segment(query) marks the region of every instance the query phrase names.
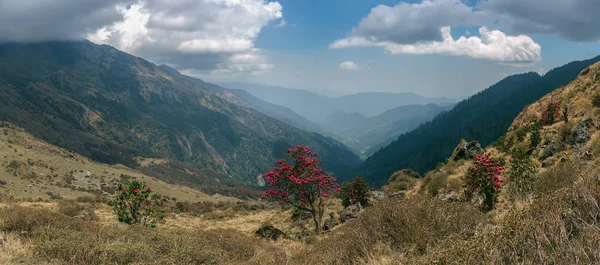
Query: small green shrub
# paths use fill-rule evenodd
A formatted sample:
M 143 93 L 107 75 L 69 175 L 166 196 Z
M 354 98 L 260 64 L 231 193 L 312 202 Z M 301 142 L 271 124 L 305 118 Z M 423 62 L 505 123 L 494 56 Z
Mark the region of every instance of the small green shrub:
M 108 205 L 112 207 L 114 212 L 117 214 L 119 221 L 127 224 L 140 224 L 155 227 L 156 223 L 164 219 L 165 210 L 158 206 L 157 200 L 149 200 L 151 192 L 151 188 L 137 181 L 132 181 L 125 187 L 119 184 L 120 194 L 113 199 L 109 201 Z
M 528 194 L 533 191 L 534 187 L 535 178 L 537 173 L 537 167 L 530 158 L 527 153 L 518 149 L 516 149 L 511 152 L 510 164 L 510 168 L 509 173 L 508 182 L 511 192 L 515 195 L 523 195 Z
M 367 184 L 361 176 L 357 175 L 353 182 L 345 182 L 341 185 L 339 194 L 338 195 L 341 200 L 344 207 L 347 207 L 354 204 L 359 203 L 364 206 L 368 203 L 369 191 L 370 190 Z
M 530 148 L 536 148 L 541 142 L 541 136 L 539 128 L 537 126 L 531 131 L 530 138 Z
M 501 136 L 497 141 L 492 144 L 494 147 L 507 154 L 514 145 L 515 141 L 514 142 L 514 137 L 511 137 L 507 140 L 505 136 Z M 520 132 L 527 132 L 522 129 L 517 130 L 517 134 L 518 136 Z M 518 140 L 521 141 L 523 140 Z
M 594 107 L 600 107 L 600 94 L 595 94 L 597 95 L 594 95 L 592 99 L 592 103 Z

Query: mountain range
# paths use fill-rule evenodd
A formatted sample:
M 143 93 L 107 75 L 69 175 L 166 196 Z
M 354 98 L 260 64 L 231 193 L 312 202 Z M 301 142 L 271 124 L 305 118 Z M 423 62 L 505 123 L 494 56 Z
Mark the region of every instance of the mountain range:
M 206 176 L 218 175 L 249 185 L 256 184 L 256 177 L 272 167 L 274 161 L 290 147 L 296 145 L 306 145 L 320 153 L 324 166 L 335 174 L 360 163 L 360 159 L 337 140 L 314 133 L 305 132 L 243 105 L 235 103 L 211 92 L 220 88 L 197 80 L 193 80 L 106 45 L 97 45 L 87 41 L 29 43 L 0 43 L 0 118 L 23 128 L 42 140 L 71 150 L 98 161 L 112 164 L 119 163 L 152 173 L 159 178 L 167 178 L 181 183 L 199 185 L 201 181 L 211 181 Z M 143 158 L 167 159 L 171 163 L 161 166 L 144 166 L 138 163 Z M 220 178 L 211 178 L 218 183 Z
M 434 104 L 442 105 L 455 103 L 456 100 L 445 98 L 431 98 L 411 93 L 366 92 L 336 97 L 328 97 L 305 90 L 255 84 L 239 83 L 220 83 L 224 87 L 244 90 L 257 97 L 265 101 L 290 108 L 291 110 L 312 121 L 318 121 L 332 114 L 342 111 L 348 113 L 358 113 L 366 117 L 372 117 L 383 113 L 386 111 L 400 106 Z

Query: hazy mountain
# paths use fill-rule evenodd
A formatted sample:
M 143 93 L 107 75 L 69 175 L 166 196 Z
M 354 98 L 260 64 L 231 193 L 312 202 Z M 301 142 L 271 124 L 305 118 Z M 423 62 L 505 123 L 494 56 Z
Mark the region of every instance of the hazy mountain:
M 533 73 L 520 74 L 511 76 L 459 103 L 451 110 L 438 116 L 430 122 L 423 124 L 413 131 L 402 135 L 396 140 L 367 159 L 358 170 L 369 181 L 374 185 L 379 186 L 385 184 L 389 176 L 398 169 L 409 168 L 422 173 L 433 168 L 449 156 L 461 139 L 477 140 L 484 146 L 489 144 L 505 134 L 510 125 L 523 108 L 555 89 L 563 86 L 574 80 L 583 69 L 600 60 L 600 56 L 589 60 L 573 62 L 550 71 L 543 76 Z
M 275 104 L 287 107 L 299 114 L 312 121 L 317 121 L 321 120 L 325 117 L 341 111 L 348 113 L 358 113 L 364 116 L 369 117 L 378 115 L 386 111 L 397 107 L 406 105 L 443 104 L 455 102 L 454 100 L 443 98 L 431 98 L 425 97 L 412 93 L 393 93 L 371 92 L 361 93 L 337 97 L 327 97 L 304 90 L 254 84 L 238 83 L 221 83 L 225 87 L 244 90 L 261 99 Z
M 323 118 L 319 123 L 324 128 L 330 131 L 334 134 L 343 137 L 345 141 L 353 143 L 353 147 L 358 149 L 364 155 L 368 156 L 381 147 L 386 145 L 403 133 L 415 128 L 420 124 L 432 119 L 441 112 L 446 111 L 451 109 L 453 105 L 441 106 L 430 104 L 425 105 L 411 105 L 396 107 L 376 116 L 368 118 L 358 113 L 348 113 L 341 111 L 336 112 Z
M 288 147 L 299 144 L 307 145 L 320 153 L 326 167 L 335 173 L 356 165 L 361 160 L 342 144 L 332 139 L 303 131 L 278 121 L 259 112 L 230 102 L 204 88 L 207 84 L 198 84 L 137 57 L 132 56 L 107 45 L 96 45 L 87 41 L 74 42 L 49 42 L 30 44 L 0 43 L 0 120 L 7 120 L 27 130 L 36 136 L 50 143 L 73 150 L 87 157 L 106 163 L 120 163 L 139 168 L 138 157 L 166 158 L 170 161 L 185 163 L 186 168 L 178 171 L 170 167 L 181 165 L 170 163 L 157 168 L 161 173 L 156 176 L 168 178 L 174 181 L 198 184 L 194 176 L 219 174 L 247 183 L 256 182 L 256 176 L 272 167 L 273 163 Z

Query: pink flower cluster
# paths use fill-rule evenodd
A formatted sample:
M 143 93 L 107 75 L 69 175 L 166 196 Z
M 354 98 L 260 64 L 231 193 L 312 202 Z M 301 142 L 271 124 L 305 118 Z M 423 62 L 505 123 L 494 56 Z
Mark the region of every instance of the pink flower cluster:
M 477 189 L 483 189 L 490 188 L 499 189 L 502 181 L 501 177 L 500 177 L 504 169 L 500 162 L 495 160 L 496 159 L 491 158 L 489 154 L 479 155 L 479 153 L 476 157 L 476 162 L 474 166 L 468 170 L 467 182 L 469 190 L 474 191 Z
M 546 109 L 546 110 L 543 111 L 541 116 L 539 120 L 544 125 L 550 125 L 554 123 L 556 119 L 560 119 L 559 104 L 558 102 L 551 102 Z
M 291 164 L 287 161 L 283 159 L 278 159 L 277 162 L 279 166 L 264 174 L 263 177 L 270 187 L 261 198 L 263 199 L 278 200 L 282 203 L 290 203 L 302 207 L 306 204 L 311 204 L 321 197 L 328 197 L 330 193 L 339 189 L 339 186 L 333 177 L 325 175 L 325 169 L 318 168 L 321 162 L 317 157 L 317 153 L 312 151 L 305 146 L 297 146 L 287 150 L 286 156 L 290 157 L 293 162 Z

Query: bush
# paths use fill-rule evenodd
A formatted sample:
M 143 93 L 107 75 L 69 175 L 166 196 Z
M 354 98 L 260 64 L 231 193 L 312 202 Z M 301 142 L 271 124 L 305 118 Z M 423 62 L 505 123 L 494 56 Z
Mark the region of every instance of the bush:
M 416 172 L 407 169 L 403 169 L 396 172 L 388 179 L 388 184 L 382 187 L 381 190 L 387 193 L 391 193 L 399 191 L 408 190 L 412 189 L 416 185 L 418 180 L 421 176 Z M 445 164 L 441 163 L 440 168 Z
M 477 154 L 476 157 L 475 165 L 469 169 L 466 177 L 467 193 L 468 194 L 475 192 L 479 193 L 483 198 L 483 209 L 490 210 L 494 208 L 497 198 L 502 180 L 500 177 L 504 168 L 501 162 L 493 158 L 488 154 L 481 155 Z
M 524 195 L 529 193 L 533 191 L 534 187 L 535 177 L 537 173 L 537 167 L 530 158 L 527 153 L 518 149 L 512 150 L 510 161 L 510 167 L 508 181 L 510 189 L 515 195 Z
M 540 131 L 538 126 L 535 126 L 532 130 L 530 136 L 530 148 L 536 148 L 541 142 L 541 138 Z
M 593 96 L 592 101 L 593 106 L 596 107 L 600 107 L 600 94 L 595 94 L 597 95 Z
M 127 224 L 140 224 L 155 227 L 156 223 L 164 219 L 164 210 L 159 206 L 157 199 L 149 200 L 151 192 L 150 186 L 146 186 L 141 183 L 136 181 L 131 181 L 126 188 L 120 184 L 118 188 L 122 191 L 114 199 L 109 201 L 108 205 L 112 207 L 114 212 L 117 214 L 119 221 Z
M 515 141 L 514 142 L 514 137 L 511 137 L 507 140 L 505 136 L 501 136 L 497 141 L 492 144 L 493 146 L 503 152 L 508 153 L 510 150 L 514 145 Z M 524 132 L 527 133 L 526 130 L 522 129 L 517 130 L 517 134 L 518 136 L 520 132 Z M 523 140 L 518 140 L 521 141 Z
M 540 122 L 544 125 L 549 125 L 554 124 L 556 120 L 560 118 L 559 103 L 557 102 L 551 102 L 543 112 L 540 118 Z
M 342 201 L 342 206 L 347 207 L 354 204 L 359 203 L 364 206 L 366 206 L 369 200 L 369 188 L 363 178 L 358 174 L 352 182 L 345 182 L 341 185 L 340 190 L 338 196 Z

